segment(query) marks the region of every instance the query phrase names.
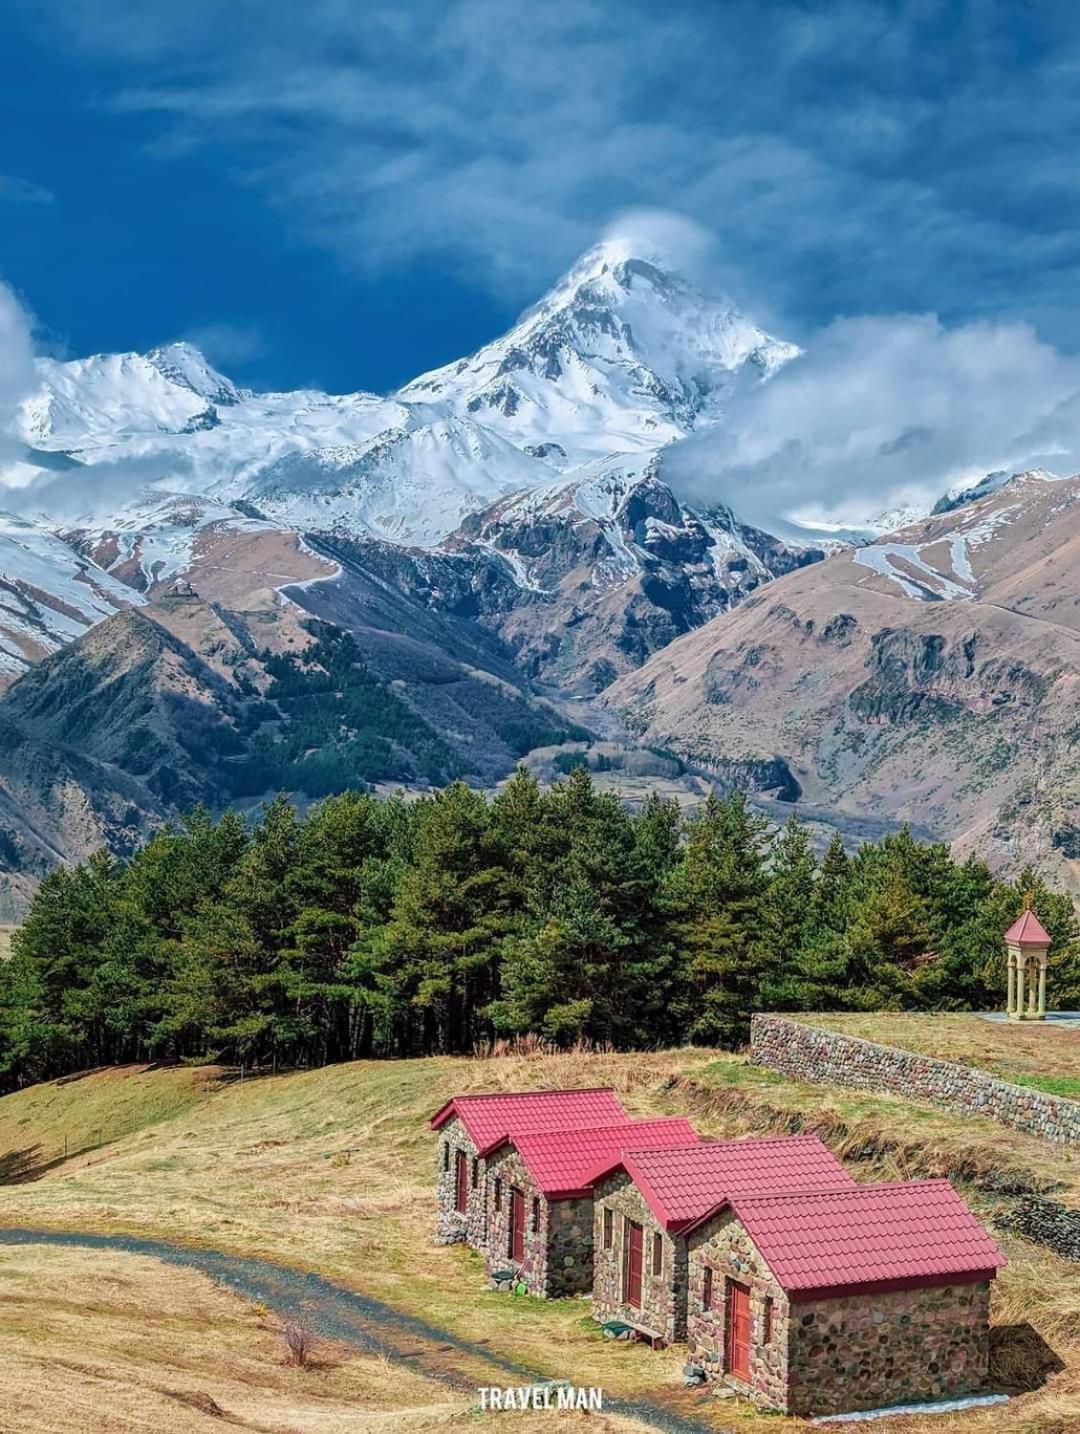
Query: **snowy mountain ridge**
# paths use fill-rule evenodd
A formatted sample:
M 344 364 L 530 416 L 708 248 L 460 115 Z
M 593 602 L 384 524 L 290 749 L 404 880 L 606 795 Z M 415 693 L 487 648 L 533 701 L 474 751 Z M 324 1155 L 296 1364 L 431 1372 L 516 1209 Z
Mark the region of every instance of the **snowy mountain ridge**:
M 509 492 L 543 488 L 614 454 L 649 456 L 703 423 L 718 422 L 737 383 L 758 383 L 799 352 L 749 323 L 728 301 L 705 298 L 682 278 L 635 254 L 625 243 L 612 240 L 593 249 L 505 335 L 472 356 L 416 378 L 396 394 L 254 393 L 233 384 L 188 343 L 176 343 L 142 354 L 107 354 L 66 362 L 39 360 L 40 389 L 22 403 L 17 430 L 29 449 L 24 462 L 43 465 L 40 480 L 20 474 L 24 507 L 40 492 L 42 521 L 99 526 L 122 517 L 131 486 L 187 492 L 228 503 L 242 499 L 281 524 L 330 527 L 428 547 L 443 541 L 467 516 Z M 116 464 L 115 477 L 90 486 L 69 475 L 60 482 L 47 461 L 61 457 L 71 464 Z

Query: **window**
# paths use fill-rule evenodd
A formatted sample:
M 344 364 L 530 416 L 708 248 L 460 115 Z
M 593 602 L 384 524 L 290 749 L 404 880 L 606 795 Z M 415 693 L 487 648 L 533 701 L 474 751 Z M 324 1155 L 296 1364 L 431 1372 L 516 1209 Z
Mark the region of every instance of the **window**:
M 712 1308 L 713 1294 L 713 1269 L 707 1265 L 704 1271 L 702 1297 L 702 1307 L 703 1311 L 708 1311 Z
M 662 1275 L 663 1263 L 663 1242 L 661 1234 L 657 1232 L 653 1234 L 652 1243 L 652 1266 L 651 1271 L 652 1275 L 657 1276 Z
M 763 1331 L 763 1344 L 770 1344 L 773 1338 L 774 1312 L 773 1297 L 767 1296 L 764 1302 Z
M 608 1250 L 612 1249 L 613 1241 L 613 1214 L 611 1208 L 604 1208 L 603 1213 L 603 1247 Z
M 493 1204 L 495 1212 L 501 1211 L 501 1204 L 502 1184 L 501 1179 L 495 1177 L 493 1191 Z
M 538 1232 L 540 1227 L 540 1201 L 538 1197 L 534 1197 L 532 1201 L 532 1231 L 534 1234 Z
M 450 1167 L 450 1159 L 451 1149 L 450 1144 L 447 1140 L 442 1146 L 443 1154 L 442 1167 L 445 1172 L 448 1172 Z
M 474 1156 L 472 1160 L 471 1173 L 471 1182 L 474 1189 L 479 1185 L 479 1163 L 478 1158 Z
M 467 1213 L 468 1205 L 467 1160 L 465 1152 L 459 1149 L 456 1153 L 455 1183 L 456 1189 L 455 1207 L 458 1213 L 463 1214 Z

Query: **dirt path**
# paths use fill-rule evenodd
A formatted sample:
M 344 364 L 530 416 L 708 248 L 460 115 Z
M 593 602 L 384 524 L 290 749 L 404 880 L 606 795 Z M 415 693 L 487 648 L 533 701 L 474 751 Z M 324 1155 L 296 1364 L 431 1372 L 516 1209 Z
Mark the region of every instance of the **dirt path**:
M 547 1377 L 509 1360 L 484 1344 L 469 1341 L 320 1276 L 305 1273 L 263 1259 L 239 1256 L 148 1238 L 14 1228 L 0 1230 L 0 1245 L 36 1244 L 117 1251 L 149 1257 L 202 1272 L 215 1281 L 287 1319 L 301 1319 L 316 1335 L 394 1360 L 463 1391 L 475 1391 L 476 1379 L 453 1367 L 455 1354 L 483 1366 L 490 1384 L 504 1387 L 534 1383 Z M 663 1434 L 732 1434 L 711 1422 L 652 1401 L 611 1397 L 604 1393 L 604 1412 L 631 1418 Z

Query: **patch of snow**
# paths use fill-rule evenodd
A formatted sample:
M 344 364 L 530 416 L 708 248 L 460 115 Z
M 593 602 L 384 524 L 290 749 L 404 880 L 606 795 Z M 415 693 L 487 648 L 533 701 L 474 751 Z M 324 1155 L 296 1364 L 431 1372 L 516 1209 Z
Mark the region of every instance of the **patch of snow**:
M 889 543 L 878 543 L 854 550 L 852 556 L 855 562 L 897 583 L 906 595 L 923 601 L 932 600 L 918 583 L 892 564 L 891 558 L 902 559 L 912 567 L 926 574 L 930 581 L 925 585 L 929 592 L 945 600 L 972 598 L 972 593 L 951 580 L 924 560 L 918 548 L 907 544 Z

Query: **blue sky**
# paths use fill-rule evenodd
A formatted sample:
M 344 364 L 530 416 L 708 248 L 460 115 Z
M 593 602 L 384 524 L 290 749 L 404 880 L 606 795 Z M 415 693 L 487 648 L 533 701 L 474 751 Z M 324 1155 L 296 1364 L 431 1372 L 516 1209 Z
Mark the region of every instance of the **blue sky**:
M 0 17 L 0 52 L 6 57 L 0 129 L 0 275 L 36 315 L 39 346 L 74 354 L 195 337 L 224 369 L 252 385 L 387 389 L 494 336 L 625 209 L 648 207 L 683 213 L 713 234 L 716 275 L 754 316 L 801 343 L 839 317 L 934 313 L 946 327 L 1027 323 L 1053 349 L 1073 352 L 1080 299 L 1080 24 L 1064 5 L 665 3 L 596 0 L 528 6 L 479 0 L 385 3 L 174 0 L 9 0 Z

